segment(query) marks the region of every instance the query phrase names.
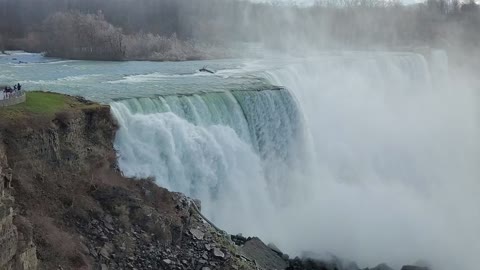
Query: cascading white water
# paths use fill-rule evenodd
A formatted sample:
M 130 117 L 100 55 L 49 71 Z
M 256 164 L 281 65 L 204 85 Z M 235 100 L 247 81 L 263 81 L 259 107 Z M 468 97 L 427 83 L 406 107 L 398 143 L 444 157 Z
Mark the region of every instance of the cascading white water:
M 255 233 L 262 219 L 268 220 L 266 213 L 274 213 L 274 205 L 283 203 L 288 194 L 285 190 L 287 172 L 295 162 L 292 158 L 297 156 L 295 140 L 299 138 L 301 120 L 297 114 L 296 105 L 286 90 L 282 89 L 260 91 L 240 91 L 146 98 L 124 100 L 112 104 L 112 110 L 120 125 L 115 144 L 120 154 L 118 161 L 120 167 L 125 175 L 133 177 L 154 177 L 159 185 L 185 193 L 201 200 L 207 216 L 227 229 L 238 232 Z M 284 182 L 283 187 L 274 187 Z
M 316 59 L 294 61 L 262 73 L 273 84 L 287 87 L 293 95 L 286 90 L 240 91 L 133 99 L 112 103 L 112 110 L 120 125 L 115 144 L 119 154 L 119 165 L 125 175 L 133 177 L 155 177 L 158 184 L 200 199 L 206 215 L 230 232 L 260 236 L 292 254 L 308 251 L 321 254 L 327 252 L 356 261 L 362 265 L 371 265 L 384 261 L 397 266 L 420 259 L 429 260 L 438 270 L 455 269 L 473 270 L 480 246 L 475 236 L 480 225 L 480 214 L 475 208 L 479 171 L 477 167 L 480 147 L 477 140 L 479 133 L 475 96 L 467 89 L 434 89 L 428 65 L 422 56 L 414 54 L 363 54 L 353 53 L 340 56 L 326 56 Z

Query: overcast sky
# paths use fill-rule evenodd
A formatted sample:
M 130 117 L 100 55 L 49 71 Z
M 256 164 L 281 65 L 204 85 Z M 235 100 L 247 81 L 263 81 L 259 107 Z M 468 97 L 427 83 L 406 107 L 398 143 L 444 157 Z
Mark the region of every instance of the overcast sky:
M 285 3 L 289 3 L 306 4 L 310 4 L 316 1 L 314 0 L 252 0 L 250 1 L 257 2 L 272 2 Z M 402 2 L 407 4 L 419 2 L 424 2 L 421 0 L 399 0 Z

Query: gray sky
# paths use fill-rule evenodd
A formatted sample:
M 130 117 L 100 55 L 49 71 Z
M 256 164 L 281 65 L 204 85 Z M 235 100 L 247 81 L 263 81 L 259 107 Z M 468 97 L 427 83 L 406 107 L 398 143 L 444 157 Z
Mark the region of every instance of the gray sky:
M 257 2 L 271 2 L 276 3 L 274 2 L 281 3 L 293 3 L 302 4 L 307 4 L 307 5 L 312 3 L 316 1 L 314 0 L 252 0 L 250 1 Z M 399 0 L 402 2 L 408 4 L 419 2 L 424 2 L 421 0 Z

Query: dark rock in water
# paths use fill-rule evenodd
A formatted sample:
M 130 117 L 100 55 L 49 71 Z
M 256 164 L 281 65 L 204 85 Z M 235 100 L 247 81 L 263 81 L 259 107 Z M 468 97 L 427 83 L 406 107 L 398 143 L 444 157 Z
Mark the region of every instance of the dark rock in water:
M 266 245 L 259 239 L 255 237 L 248 240 L 241 249 L 243 253 L 244 253 L 250 258 L 256 261 L 258 265 L 262 268 L 267 269 L 284 269 L 288 266 L 286 262 L 279 255 Z
M 427 267 L 415 266 L 410 265 L 406 265 L 402 267 L 401 270 L 431 270 Z
M 214 71 L 205 67 L 202 68 L 198 70 L 201 72 L 205 72 L 213 74 L 216 73 Z

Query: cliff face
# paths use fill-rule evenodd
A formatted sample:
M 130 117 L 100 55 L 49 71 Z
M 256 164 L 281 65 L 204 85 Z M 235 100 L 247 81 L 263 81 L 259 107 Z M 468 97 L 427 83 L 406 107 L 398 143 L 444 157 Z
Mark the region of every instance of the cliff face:
M 32 236 L 31 229 L 20 226 L 16 226 L 13 213 L 14 199 L 10 193 L 12 177 L 12 171 L 9 166 L 4 144 L 0 144 L 0 269 L 5 270 L 15 269 L 24 270 L 33 270 L 37 268 L 36 246 L 32 242 Z
M 180 194 L 170 192 L 157 186 L 150 180 L 137 180 L 124 178 L 116 168 L 116 154 L 113 148 L 113 141 L 117 127 L 108 106 L 90 105 L 82 108 L 71 108 L 47 115 L 31 115 L 13 120 L 0 122 L 0 166 L 2 174 L 0 185 L 4 194 L 0 202 L 0 269 L 158 269 L 195 269 L 205 267 L 212 269 L 253 269 L 253 262 L 243 258 L 231 240 L 204 221 L 194 210 L 190 199 Z
M 74 177 L 90 169 L 95 162 L 108 162 L 115 157 L 111 145 L 111 141 L 114 135 L 115 127 L 111 119 L 108 106 L 99 106 L 93 109 L 83 110 L 74 110 L 57 113 L 53 119 L 43 116 L 24 118 L 2 123 L 0 131 L 0 156 L 1 184 L 3 197 L 0 203 L 0 269 L 37 269 L 37 253 L 34 240 L 40 241 L 39 245 L 43 246 L 42 240 L 45 227 L 44 220 L 53 220 L 62 214 L 61 200 L 66 200 L 73 195 L 74 190 L 70 189 L 71 195 L 61 191 L 63 183 L 66 188 L 78 180 Z

